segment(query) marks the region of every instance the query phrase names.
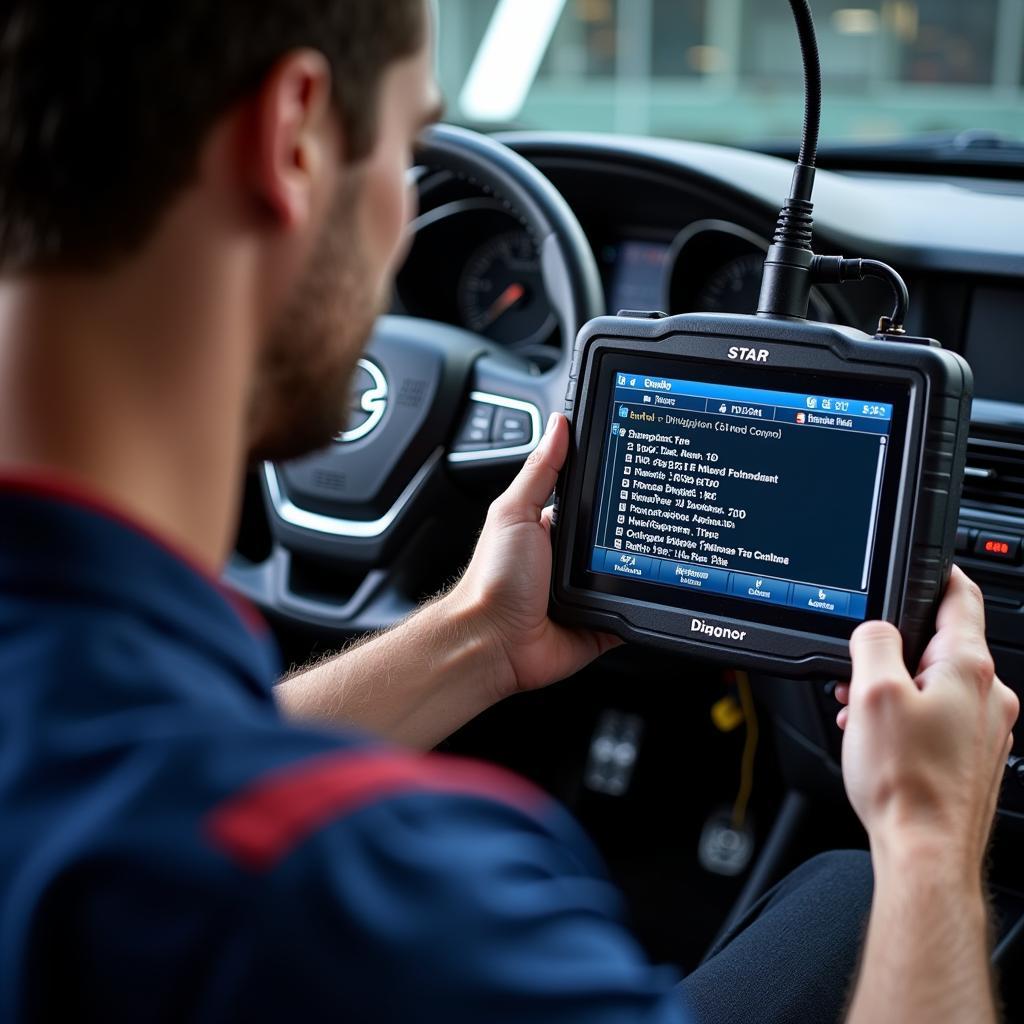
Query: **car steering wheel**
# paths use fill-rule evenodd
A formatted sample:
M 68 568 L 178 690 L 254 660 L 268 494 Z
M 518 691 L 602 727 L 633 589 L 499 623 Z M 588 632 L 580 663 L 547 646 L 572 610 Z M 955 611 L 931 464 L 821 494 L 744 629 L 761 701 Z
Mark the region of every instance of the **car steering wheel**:
M 479 335 L 448 324 L 402 316 L 383 316 L 355 373 L 352 418 L 332 447 L 296 462 L 263 465 L 260 483 L 272 541 L 269 556 L 256 563 L 236 552 L 226 569 L 227 582 L 263 609 L 286 620 L 352 634 L 389 625 L 408 612 L 416 603 L 396 587 L 389 565 L 396 553 L 408 547 L 424 520 L 445 514 L 445 506 L 458 499 L 457 486 L 494 476 L 496 469 L 514 470 L 539 443 L 547 415 L 564 407 L 573 342 L 581 325 L 605 312 L 600 276 L 592 250 L 574 213 L 550 182 L 526 159 L 491 138 L 450 126 L 436 126 L 427 133 L 418 154 L 418 164 L 432 171 L 444 171 L 483 191 L 523 224 L 538 249 L 544 286 L 559 323 L 563 343 L 559 363 L 545 373 Z M 329 567 L 335 563 L 354 583 L 341 598 L 296 585 L 294 564 L 299 558 Z

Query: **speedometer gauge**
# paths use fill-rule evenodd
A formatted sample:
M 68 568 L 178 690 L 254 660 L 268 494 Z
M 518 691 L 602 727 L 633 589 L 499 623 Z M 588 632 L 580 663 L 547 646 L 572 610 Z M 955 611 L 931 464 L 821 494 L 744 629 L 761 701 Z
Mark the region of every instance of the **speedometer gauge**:
M 556 327 L 556 321 L 545 291 L 536 245 L 525 231 L 517 230 L 498 235 L 484 243 L 468 260 L 458 285 L 458 307 L 464 326 L 501 344 L 516 347 L 540 344 L 546 341 Z
M 722 314 L 754 314 L 758 309 L 766 255 L 771 242 L 738 225 L 718 220 L 706 220 L 690 225 L 677 236 L 669 257 L 670 269 L 667 276 L 666 307 L 670 313 L 703 312 Z M 836 312 L 822 290 L 816 287 L 810 290 L 809 317 L 817 321 L 836 323 Z

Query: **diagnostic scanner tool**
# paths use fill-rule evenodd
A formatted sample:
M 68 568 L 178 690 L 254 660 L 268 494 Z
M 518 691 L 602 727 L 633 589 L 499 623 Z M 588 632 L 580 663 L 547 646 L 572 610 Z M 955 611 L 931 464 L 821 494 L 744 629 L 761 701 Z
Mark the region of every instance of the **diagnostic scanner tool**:
M 881 342 L 848 328 L 733 316 L 686 315 L 662 319 L 605 318 L 589 324 L 578 342 L 578 369 L 568 404 L 575 442 L 558 491 L 553 614 L 563 621 L 602 629 L 631 640 L 783 674 L 844 674 L 849 669 L 848 640 L 858 622 L 882 618 L 902 628 L 908 659 L 916 659 L 928 637 L 951 569 L 970 409 L 971 373 L 960 357 L 925 344 Z
M 808 117 L 804 148 L 768 259 L 758 315 L 626 313 L 588 323 L 577 340 L 566 403 L 574 440 L 556 494 L 551 614 L 560 621 L 612 632 L 623 639 L 782 675 L 848 675 L 850 634 L 865 619 L 883 619 L 901 628 L 908 664 L 914 666 L 930 635 L 952 563 L 970 417 L 972 378 L 967 362 L 930 339 L 908 338 L 902 327 L 909 295 L 896 271 L 875 261 L 816 256 L 811 249 L 813 165 L 820 103 L 820 73 L 810 12 L 804 0 L 792 0 L 808 69 Z M 873 337 L 852 328 L 806 321 L 811 285 L 870 276 L 888 279 L 898 300 Z

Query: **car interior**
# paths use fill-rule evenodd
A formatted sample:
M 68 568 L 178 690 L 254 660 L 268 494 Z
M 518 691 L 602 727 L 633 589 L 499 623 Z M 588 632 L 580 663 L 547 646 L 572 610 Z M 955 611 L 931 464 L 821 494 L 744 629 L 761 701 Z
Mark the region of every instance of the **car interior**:
M 249 475 L 238 541 L 226 578 L 268 615 L 289 664 L 300 665 L 398 621 L 455 580 L 469 559 L 488 508 L 536 446 L 548 416 L 565 408 L 577 333 L 590 319 L 623 311 L 750 313 L 756 308 L 764 261 L 793 171 L 793 145 L 738 146 L 597 131 L 518 129 L 481 132 L 445 124 L 426 133 L 412 174 L 419 201 L 411 248 L 355 380 L 348 428 L 330 449 L 294 463 L 261 466 Z M 784 679 L 628 644 L 550 689 L 509 698 L 449 739 L 442 750 L 505 765 L 552 793 L 582 822 L 626 895 L 634 930 L 653 960 L 692 970 L 719 934 L 785 873 L 820 851 L 868 845 L 843 791 L 834 679 Z M 974 159 L 970 148 L 936 140 L 927 146 L 823 144 L 815 189 L 815 250 L 885 261 L 898 269 L 910 286 L 909 334 L 937 338 L 974 368 L 975 390 L 955 559 L 984 589 L 990 643 L 1001 677 L 1024 697 L 1024 155 L 1008 147 L 995 159 Z M 1007 763 L 991 857 L 996 960 L 1008 1018 L 1024 1018 L 1024 738 Z M 892 300 L 887 283 L 870 279 L 813 289 L 810 318 L 874 332 Z M 828 513 L 829 494 L 806 493 L 801 499 Z

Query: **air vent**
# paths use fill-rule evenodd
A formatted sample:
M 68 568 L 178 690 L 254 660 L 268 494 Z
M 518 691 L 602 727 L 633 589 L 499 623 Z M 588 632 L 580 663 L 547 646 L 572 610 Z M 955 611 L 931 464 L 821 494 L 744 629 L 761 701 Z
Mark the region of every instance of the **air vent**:
M 1017 434 L 972 435 L 969 441 L 963 498 L 965 502 L 1005 511 L 1024 512 L 1024 436 Z

